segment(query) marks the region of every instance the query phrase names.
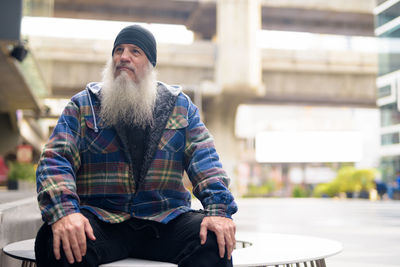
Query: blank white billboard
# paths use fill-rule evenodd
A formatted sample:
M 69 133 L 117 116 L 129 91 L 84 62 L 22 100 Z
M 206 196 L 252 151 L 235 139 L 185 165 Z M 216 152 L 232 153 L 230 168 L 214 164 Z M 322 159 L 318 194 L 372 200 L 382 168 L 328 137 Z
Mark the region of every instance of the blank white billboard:
M 357 131 L 270 131 L 257 134 L 256 139 L 256 160 L 261 163 L 304 162 L 357 162 L 361 161 L 363 154 L 363 137 L 361 133 Z

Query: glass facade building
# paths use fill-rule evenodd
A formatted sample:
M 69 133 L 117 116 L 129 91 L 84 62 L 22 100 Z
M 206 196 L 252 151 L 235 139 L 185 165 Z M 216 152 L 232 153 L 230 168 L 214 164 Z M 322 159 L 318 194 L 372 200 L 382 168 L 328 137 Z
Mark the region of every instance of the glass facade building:
M 388 0 L 386 1 L 378 0 L 377 5 L 374 11 L 375 17 L 375 33 L 378 38 L 378 60 L 379 64 L 378 68 L 377 87 L 377 104 L 380 110 L 380 122 L 381 126 L 380 137 L 381 144 L 380 155 L 381 156 L 380 165 L 384 181 L 389 182 L 393 181 L 400 172 L 400 0 Z

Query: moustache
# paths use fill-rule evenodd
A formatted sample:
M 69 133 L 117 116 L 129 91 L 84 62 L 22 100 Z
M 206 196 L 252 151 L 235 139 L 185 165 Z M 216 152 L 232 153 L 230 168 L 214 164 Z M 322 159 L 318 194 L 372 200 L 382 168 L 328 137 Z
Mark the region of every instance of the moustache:
M 135 73 L 136 71 L 134 67 L 124 63 L 120 63 L 115 66 L 115 70 L 120 70 L 118 69 L 124 68 L 128 69 Z

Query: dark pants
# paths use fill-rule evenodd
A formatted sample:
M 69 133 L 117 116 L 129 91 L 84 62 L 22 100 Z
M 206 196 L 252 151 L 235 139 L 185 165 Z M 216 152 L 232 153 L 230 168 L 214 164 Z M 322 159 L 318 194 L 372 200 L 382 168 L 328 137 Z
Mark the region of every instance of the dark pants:
M 163 224 L 151 221 L 138 219 L 134 218 L 119 224 L 112 224 L 106 223 L 100 220 L 94 215 L 86 210 L 82 210 L 82 214 L 88 218 L 93 229 L 96 240 L 94 241 L 87 239 L 87 252 L 81 263 L 69 264 L 66 259 L 61 246 L 62 255 L 60 260 L 55 259 L 53 253 L 53 238 L 51 226 L 44 224 L 40 229 L 36 237 L 35 248 L 36 259 L 38 267 L 76 266 L 95 267 L 103 263 L 107 263 L 130 257 L 161 261 L 174 263 L 181 267 L 210 267 L 215 266 L 217 267 L 232 266 L 232 260 L 227 260 L 226 255 L 222 260 L 219 256 L 217 241 L 214 233 L 208 230 L 207 243 L 201 246 L 199 237 L 200 225 L 204 215 L 198 212 L 190 212 L 182 214 L 167 224 Z

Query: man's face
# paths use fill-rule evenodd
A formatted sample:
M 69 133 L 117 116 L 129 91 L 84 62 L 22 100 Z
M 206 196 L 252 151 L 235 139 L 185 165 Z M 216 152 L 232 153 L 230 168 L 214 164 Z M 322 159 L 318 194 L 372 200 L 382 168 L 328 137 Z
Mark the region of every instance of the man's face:
M 115 48 L 113 57 L 113 61 L 115 68 L 114 74 L 114 78 L 118 77 L 124 70 L 134 82 L 139 83 L 145 72 L 149 62 L 146 55 L 142 49 L 135 45 L 131 44 L 121 44 Z

